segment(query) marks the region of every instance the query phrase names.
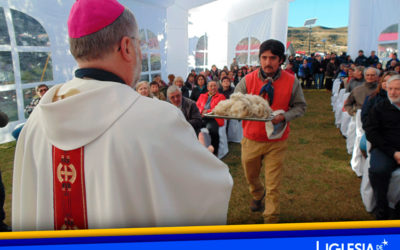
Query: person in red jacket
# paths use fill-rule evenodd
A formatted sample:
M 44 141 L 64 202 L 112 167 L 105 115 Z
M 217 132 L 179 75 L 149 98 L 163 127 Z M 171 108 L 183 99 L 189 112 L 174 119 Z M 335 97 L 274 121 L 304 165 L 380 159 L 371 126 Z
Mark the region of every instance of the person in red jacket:
M 219 127 L 224 125 L 224 119 L 218 119 L 208 118 L 204 117 L 204 114 L 211 112 L 219 102 L 226 99 L 223 94 L 218 93 L 218 89 L 216 81 L 210 81 L 207 85 L 208 92 L 200 95 L 200 96 L 196 103 L 203 118 L 202 119 L 203 123 L 203 127 L 207 128 L 210 134 L 211 138 L 211 144 L 214 148 L 214 154 L 218 157 L 219 134 Z
M 289 121 L 304 114 L 306 106 L 303 93 L 299 82 L 295 76 L 281 69 L 281 65 L 285 60 L 285 46 L 279 41 L 271 39 L 261 43 L 259 54 L 260 68 L 246 75 L 235 88 L 235 92 L 240 92 L 244 94 L 260 95 L 267 100 L 274 111 L 281 111 L 279 115 L 275 115 L 272 121 L 275 127 L 285 127 L 281 136 L 274 136 L 274 133 L 268 135 L 266 131 L 266 126 L 265 122 L 255 121 L 247 121 L 243 120 L 243 130 L 242 151 L 241 155 L 243 167 L 250 191 L 253 198 L 250 207 L 253 212 L 263 210 L 262 201 L 265 197 L 264 223 L 277 223 L 279 220 L 280 208 L 279 195 L 279 189 L 282 173 L 284 156 L 287 146 L 287 139 L 289 135 Z M 265 188 L 260 179 L 261 166 L 265 165 Z

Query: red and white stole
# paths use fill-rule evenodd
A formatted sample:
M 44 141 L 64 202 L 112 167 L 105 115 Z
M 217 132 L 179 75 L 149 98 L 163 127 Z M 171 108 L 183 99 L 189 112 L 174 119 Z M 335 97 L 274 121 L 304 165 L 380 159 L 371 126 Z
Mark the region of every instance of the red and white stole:
M 88 229 L 86 200 L 85 187 L 84 164 L 84 147 L 68 151 L 61 150 L 54 146 L 52 146 L 53 166 L 53 191 L 54 213 L 54 230 Z

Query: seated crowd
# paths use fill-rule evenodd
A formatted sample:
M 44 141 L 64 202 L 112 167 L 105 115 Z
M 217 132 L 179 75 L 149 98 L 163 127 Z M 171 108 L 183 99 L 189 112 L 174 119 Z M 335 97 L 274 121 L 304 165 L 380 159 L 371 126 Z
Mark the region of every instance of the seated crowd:
M 229 99 L 230 95 L 234 92 L 234 88 L 245 75 L 257 69 L 253 66 L 249 68 L 245 66 L 239 69 L 235 58 L 230 70 L 226 67 L 220 71 L 214 64 L 211 69 L 197 74 L 193 69 L 184 81 L 182 77 L 171 74 L 168 75 L 168 84 L 161 80 L 161 76 L 157 75 L 152 82 L 142 81 L 136 84 L 135 88 L 138 93 L 147 97 L 169 102 L 181 110 L 185 118 L 192 126 L 196 133 L 200 142 L 211 152 L 218 156 L 219 137 L 219 127 L 226 125 L 226 130 L 228 132 L 229 120 L 217 119 L 205 117 L 204 114 L 211 112 L 221 100 Z
M 369 153 L 369 167 L 368 172 L 370 184 L 373 190 L 373 197 L 376 201 L 376 205 L 373 211 L 377 219 L 400 219 L 400 203 L 397 203 L 394 209 L 389 209 L 389 202 L 387 196 L 389 188 L 390 179 L 393 171 L 400 167 L 400 65 L 395 53 L 392 54 L 392 58 L 386 65 L 385 71 L 377 59 L 375 52 L 371 52 L 371 57 L 366 59 L 361 49 L 358 56 L 354 64 L 342 64 L 340 71 L 333 79 L 337 79 L 340 83 L 339 92 L 342 88 L 348 93 L 348 98 L 344 101 L 343 106 L 344 109 L 355 121 L 357 112 L 359 111 L 364 134 L 360 140 L 360 145 L 355 145 L 354 148 L 361 151 L 365 159 Z M 367 140 L 371 145 L 371 149 L 367 153 Z M 353 150 L 353 157 L 356 152 Z M 371 59 L 372 55 L 375 60 Z

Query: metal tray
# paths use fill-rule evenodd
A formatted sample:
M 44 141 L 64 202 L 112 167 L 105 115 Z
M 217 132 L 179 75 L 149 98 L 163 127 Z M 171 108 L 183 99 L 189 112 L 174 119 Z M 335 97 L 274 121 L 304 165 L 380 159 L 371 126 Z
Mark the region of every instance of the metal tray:
M 259 121 L 264 122 L 270 121 L 275 117 L 272 115 L 268 116 L 270 117 L 264 118 L 258 118 L 250 117 L 240 118 L 227 116 L 223 116 L 215 115 L 212 112 L 204 114 L 205 117 L 212 118 L 230 119 L 241 120 Z

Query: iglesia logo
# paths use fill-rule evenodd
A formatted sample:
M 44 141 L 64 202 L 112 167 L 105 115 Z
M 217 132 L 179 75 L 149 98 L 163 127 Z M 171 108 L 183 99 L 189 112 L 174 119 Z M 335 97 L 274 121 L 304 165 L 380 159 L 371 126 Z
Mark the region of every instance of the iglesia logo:
M 388 243 L 385 238 L 382 242 L 382 244 L 378 244 L 374 245 L 373 243 L 350 242 L 346 243 L 337 243 L 339 242 L 331 243 L 321 243 L 321 245 L 319 241 L 316 241 L 316 250 L 383 250 L 387 245 L 388 247 Z

